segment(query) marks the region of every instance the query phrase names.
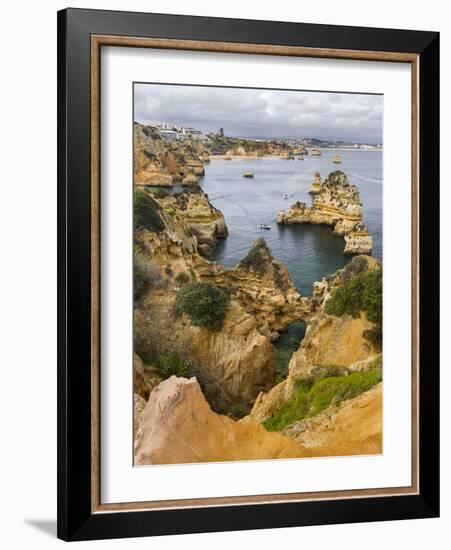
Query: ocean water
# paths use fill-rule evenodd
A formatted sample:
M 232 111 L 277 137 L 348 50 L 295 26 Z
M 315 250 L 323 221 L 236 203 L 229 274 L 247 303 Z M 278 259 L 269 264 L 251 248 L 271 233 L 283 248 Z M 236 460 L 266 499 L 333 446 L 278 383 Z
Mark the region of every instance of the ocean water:
M 302 295 L 311 295 L 314 282 L 344 266 L 352 259 L 343 255 L 344 241 L 342 237 L 333 235 L 332 228 L 324 226 L 304 225 L 280 226 L 276 224 L 277 210 L 288 208 L 293 202 L 302 201 L 311 204 L 311 197 L 308 193 L 313 175 L 318 170 L 324 179 L 330 172 L 339 169 L 346 173 L 350 182 L 359 187 L 364 213 L 364 219 L 373 238 L 373 255 L 382 260 L 382 151 L 339 150 L 343 163 L 336 165 L 331 162 L 337 150 L 323 150 L 321 157 L 306 156 L 303 161 L 297 159 L 288 161 L 273 157 L 253 159 L 215 160 L 206 165 L 205 176 L 199 184 L 208 195 L 212 204 L 223 212 L 229 232 L 228 237 L 217 244 L 211 258 L 229 267 L 236 265 L 247 253 L 253 241 L 259 237 L 264 237 L 276 259 L 284 262 L 292 276 L 296 287 Z M 248 179 L 243 177 L 243 172 L 254 172 L 254 179 Z M 260 223 L 268 224 L 272 230 L 260 230 Z M 283 199 L 283 194 L 289 194 L 289 199 Z

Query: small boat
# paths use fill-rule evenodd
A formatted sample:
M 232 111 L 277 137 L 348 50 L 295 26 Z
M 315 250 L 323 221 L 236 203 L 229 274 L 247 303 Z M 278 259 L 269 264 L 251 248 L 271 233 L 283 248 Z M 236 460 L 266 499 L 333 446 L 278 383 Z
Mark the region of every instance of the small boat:
M 243 177 L 248 178 L 254 178 L 254 174 L 251 172 L 247 172 L 243 174 Z
M 332 162 L 338 164 L 342 162 L 341 156 L 339 154 L 335 155 L 332 159 Z
M 285 193 L 284 192 L 283 197 L 284 199 L 288 199 L 289 197 L 289 195 Z
M 263 224 L 260 224 L 260 229 L 265 230 L 269 230 L 272 228 L 269 225 L 265 224 L 261 223 Z

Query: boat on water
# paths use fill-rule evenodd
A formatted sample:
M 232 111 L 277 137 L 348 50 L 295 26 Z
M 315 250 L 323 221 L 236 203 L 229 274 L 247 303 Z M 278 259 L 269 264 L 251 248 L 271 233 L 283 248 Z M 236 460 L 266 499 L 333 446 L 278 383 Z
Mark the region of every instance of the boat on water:
M 338 164 L 342 162 L 342 159 L 340 155 L 338 154 L 337 154 L 332 158 L 332 162 L 336 164 Z
M 264 223 L 260 224 L 260 229 L 265 230 L 269 230 L 272 228 L 267 224 L 262 224 Z
M 254 178 L 254 173 L 251 172 L 247 172 L 243 174 L 243 177 L 248 178 Z
M 289 195 L 285 193 L 284 192 L 283 197 L 284 199 L 288 199 L 289 197 Z

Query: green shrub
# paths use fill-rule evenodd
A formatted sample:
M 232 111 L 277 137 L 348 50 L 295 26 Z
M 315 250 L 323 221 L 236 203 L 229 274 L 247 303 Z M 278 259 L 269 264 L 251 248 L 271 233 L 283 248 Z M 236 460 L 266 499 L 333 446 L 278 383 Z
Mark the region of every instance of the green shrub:
M 134 226 L 135 230 L 144 229 L 155 232 L 161 231 L 166 227 L 159 213 L 160 209 L 159 205 L 155 201 L 155 200 L 142 190 L 136 189 L 134 192 Z
M 181 286 L 190 282 L 191 280 L 190 276 L 186 273 L 184 272 L 180 272 L 175 278 L 175 282 L 180 286 Z
M 331 297 L 326 304 L 325 309 L 326 313 L 338 316 L 349 314 L 355 318 L 359 317 L 361 311 L 365 312 L 369 321 L 375 324 L 374 329 L 370 331 L 366 331 L 366 337 L 375 344 L 380 346 L 382 342 L 382 269 L 378 268 L 370 271 L 361 271 L 350 278 L 345 280 L 341 285 L 334 290 Z
M 185 313 L 194 325 L 204 327 L 214 331 L 220 330 L 222 328 L 225 316 L 230 304 L 230 296 L 220 288 L 211 283 L 194 282 L 183 285 L 177 294 L 175 302 L 175 308 L 178 313 Z
M 190 364 L 184 360 L 180 354 L 176 352 L 170 352 L 161 355 L 153 362 L 153 366 L 158 369 L 158 370 L 164 378 L 168 378 L 173 375 L 180 377 L 188 377 L 190 369 Z
M 317 415 L 333 403 L 338 405 L 343 401 L 354 397 L 368 390 L 382 380 L 382 371 L 380 367 L 373 368 L 364 372 L 358 372 L 347 375 L 323 378 L 314 382 L 303 382 L 296 389 L 293 397 L 282 405 L 272 417 L 263 422 L 264 427 L 269 431 L 280 431 L 297 421 Z

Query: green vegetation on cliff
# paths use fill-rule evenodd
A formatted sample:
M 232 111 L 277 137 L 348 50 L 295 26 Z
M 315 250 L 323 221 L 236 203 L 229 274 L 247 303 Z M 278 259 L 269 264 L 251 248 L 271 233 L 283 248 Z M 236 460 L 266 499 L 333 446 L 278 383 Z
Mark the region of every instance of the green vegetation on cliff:
M 134 300 L 137 301 L 151 288 L 157 288 L 164 285 L 158 266 L 147 257 L 135 251 L 133 259 L 133 268 L 134 282 L 133 286 Z
M 178 313 L 185 313 L 194 325 L 207 328 L 213 331 L 217 331 L 222 328 L 225 316 L 230 304 L 230 296 L 224 291 L 212 283 L 193 282 L 192 283 L 184 284 L 177 293 L 175 304 L 175 308 Z
M 142 190 L 136 189 L 134 192 L 134 202 L 133 206 L 134 226 L 134 230 L 147 229 L 150 231 L 157 232 L 162 230 L 166 227 L 160 215 L 160 207 L 155 200 Z
M 342 401 L 353 398 L 366 391 L 382 380 L 382 371 L 379 360 L 375 360 L 375 365 L 372 369 L 364 372 L 357 372 L 347 375 L 323 378 L 313 382 L 303 382 L 296 389 L 293 397 L 283 404 L 272 417 L 263 422 L 264 427 L 269 431 L 280 431 L 294 423 L 317 415 L 333 404 L 339 405 Z
M 266 270 L 268 265 L 268 261 L 271 261 L 272 259 L 271 253 L 267 245 L 265 240 L 262 238 L 258 238 L 260 239 L 255 240 L 251 248 L 246 256 L 240 261 L 239 266 L 246 269 L 253 269 L 260 277 L 264 274 Z
M 367 317 L 370 322 L 374 323 L 374 327 L 371 331 L 367 331 L 365 336 L 377 346 L 381 346 L 382 340 L 382 269 L 378 268 L 370 271 L 362 271 L 358 272 L 344 282 L 334 290 L 331 297 L 325 305 L 325 309 L 326 313 L 337 316 L 348 314 L 355 318 L 359 318 L 361 311 L 365 312 Z
M 173 375 L 180 377 L 188 377 L 190 372 L 192 365 L 177 352 L 171 352 L 160 355 L 153 363 L 152 366 L 157 369 L 164 379 L 168 378 Z

